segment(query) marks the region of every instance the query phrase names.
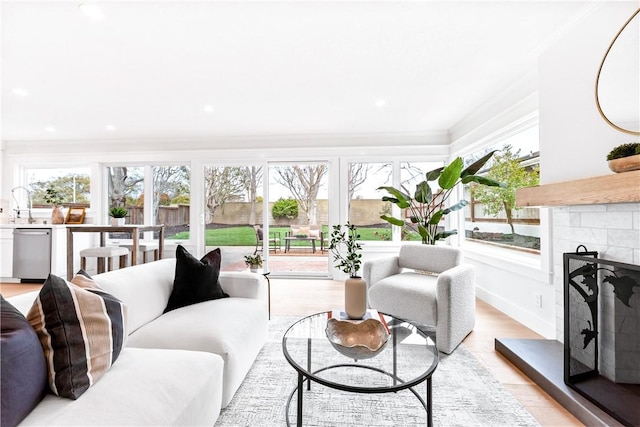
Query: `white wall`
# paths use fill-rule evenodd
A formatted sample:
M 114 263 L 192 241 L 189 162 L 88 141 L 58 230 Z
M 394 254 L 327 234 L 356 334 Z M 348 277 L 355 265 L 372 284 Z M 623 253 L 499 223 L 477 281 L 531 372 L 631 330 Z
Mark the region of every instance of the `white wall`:
M 612 148 L 622 143 L 638 141 L 638 137 L 629 135 L 616 130 L 605 122 L 598 113 L 595 101 L 595 83 L 597 72 L 605 52 L 616 33 L 639 6 L 639 1 L 627 2 L 612 2 L 598 6 L 567 34 L 544 52 L 539 59 L 538 75 L 539 83 L 541 178 L 542 184 L 611 174 L 605 157 Z
M 532 72 L 530 78 L 538 80 L 534 86 L 524 80 L 508 91 L 519 95 L 521 99 L 497 113 L 496 108 L 486 107 L 493 114 L 473 117 L 474 123 L 464 123 L 451 133 L 455 137 L 453 145 L 457 153 L 470 153 L 478 142 L 500 137 L 508 131 L 503 128 L 505 124 L 517 119 L 519 113 L 525 123 L 532 107 L 537 107 L 539 112 L 541 167 L 541 183 L 548 183 L 609 174 L 605 156 L 614 146 L 639 139 L 613 129 L 600 116 L 596 107 L 594 93 L 596 75 L 604 53 L 615 34 L 638 6 L 636 2 L 614 2 L 596 7 L 547 48 L 539 57 L 537 72 Z M 507 259 L 503 253 L 465 243 L 466 257 L 477 267 L 477 296 L 547 338 L 556 338 L 557 308 L 562 301 L 562 294 L 557 292 L 557 280 L 562 278 L 562 266 L 553 261 L 554 242 L 553 211 L 545 207 L 541 211 L 541 236 L 542 254 L 538 261 L 526 256 L 514 255 Z M 532 102 L 528 91 L 537 87 L 537 103 Z M 638 209 L 638 204 L 626 208 Z

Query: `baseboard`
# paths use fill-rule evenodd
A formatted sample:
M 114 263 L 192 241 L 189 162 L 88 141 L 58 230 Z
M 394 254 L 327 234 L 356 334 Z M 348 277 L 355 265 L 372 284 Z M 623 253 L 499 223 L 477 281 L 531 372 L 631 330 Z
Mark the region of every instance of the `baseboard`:
M 478 286 L 476 288 L 476 296 L 483 301 L 489 304 L 518 322 L 546 338 L 555 338 L 556 332 L 555 322 L 550 322 L 540 317 L 520 306 L 514 304 L 510 301 L 503 298 Z

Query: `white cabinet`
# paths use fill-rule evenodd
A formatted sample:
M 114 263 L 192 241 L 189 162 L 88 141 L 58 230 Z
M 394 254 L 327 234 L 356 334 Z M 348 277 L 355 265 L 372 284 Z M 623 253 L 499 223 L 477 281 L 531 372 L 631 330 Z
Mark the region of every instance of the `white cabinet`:
M 13 250 L 13 229 L 0 228 L 0 277 L 5 278 L 12 278 Z

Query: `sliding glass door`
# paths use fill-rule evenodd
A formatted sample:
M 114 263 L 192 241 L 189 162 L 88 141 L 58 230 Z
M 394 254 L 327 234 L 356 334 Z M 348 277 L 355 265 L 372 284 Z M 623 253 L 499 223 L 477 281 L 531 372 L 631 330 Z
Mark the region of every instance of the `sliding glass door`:
M 329 276 L 328 248 L 330 231 L 329 226 L 329 164 L 325 162 L 298 162 L 294 163 L 270 163 L 268 169 L 268 203 L 263 204 L 267 210 L 263 215 L 268 225 L 264 238 L 269 240 L 268 249 L 269 271 L 275 275 L 288 275 L 310 277 L 325 277 Z

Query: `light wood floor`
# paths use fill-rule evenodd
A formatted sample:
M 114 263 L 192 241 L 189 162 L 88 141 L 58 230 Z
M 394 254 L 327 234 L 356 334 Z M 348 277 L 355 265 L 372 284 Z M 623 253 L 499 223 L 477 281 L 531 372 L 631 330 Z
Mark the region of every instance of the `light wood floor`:
M 484 302 L 477 300 L 477 316 L 475 330 L 465 339 L 464 344 L 523 406 L 537 419 L 542 426 L 584 426 L 580 422 L 496 351 L 494 345 L 494 338 L 543 338 L 537 334 Z M 343 306 L 343 282 L 327 280 L 271 279 L 271 315 L 306 315 Z M 0 293 L 7 297 L 32 290 L 39 289 L 41 285 L 0 283 Z

